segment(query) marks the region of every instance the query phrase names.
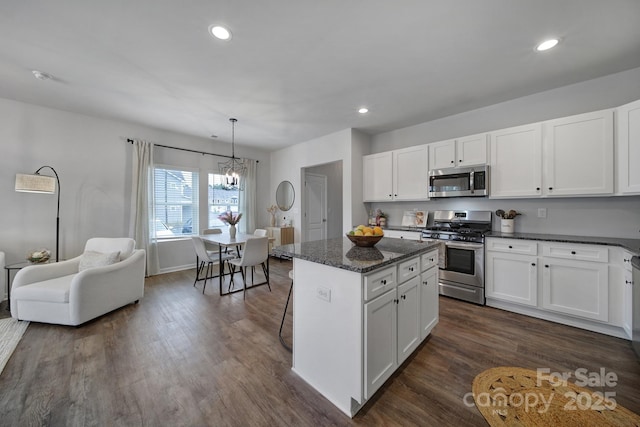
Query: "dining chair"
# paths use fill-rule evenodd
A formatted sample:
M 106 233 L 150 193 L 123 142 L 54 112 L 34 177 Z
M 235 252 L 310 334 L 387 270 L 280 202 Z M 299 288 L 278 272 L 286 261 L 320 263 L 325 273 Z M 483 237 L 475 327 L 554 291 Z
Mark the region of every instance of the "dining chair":
M 207 280 L 213 278 L 213 264 L 220 264 L 220 250 L 212 251 L 206 249 L 204 240 L 197 236 L 192 236 L 192 239 L 197 257 L 198 261 L 195 280 L 193 285 L 194 287 L 199 280 L 204 280 L 203 293 L 204 294 L 207 282 Z M 219 275 L 224 275 L 224 263 L 236 257 L 226 253 L 222 253 L 222 265 L 219 265 Z M 206 265 L 205 275 L 203 279 L 200 276 Z
M 268 271 L 266 264 L 268 257 L 268 237 L 256 237 L 248 239 L 244 245 L 244 249 L 241 258 L 229 259 L 227 262 L 230 269 L 231 277 L 230 288 L 234 283 L 235 268 L 238 267 L 241 273 L 243 280 L 244 294 L 244 298 L 246 298 L 246 267 L 251 267 L 261 265 L 266 279 L 266 283 L 271 291 Z M 252 272 L 252 284 L 253 282 L 253 270 Z
M 254 232 L 254 236 L 264 237 L 267 236 L 267 230 L 265 229 L 255 229 Z

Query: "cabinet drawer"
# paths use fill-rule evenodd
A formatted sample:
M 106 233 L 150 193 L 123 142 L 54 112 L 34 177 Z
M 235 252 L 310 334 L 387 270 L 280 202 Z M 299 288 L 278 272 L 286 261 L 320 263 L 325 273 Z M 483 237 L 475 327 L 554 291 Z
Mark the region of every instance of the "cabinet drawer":
M 398 283 L 403 283 L 408 280 L 412 278 L 417 276 L 420 272 L 420 257 L 415 257 L 403 262 L 398 264 Z
M 547 257 L 567 259 L 587 261 L 598 262 L 608 262 L 608 248 L 605 246 L 597 246 L 577 244 L 556 244 L 546 243 L 542 245 L 542 252 L 543 256 Z
M 364 276 L 365 301 L 368 301 L 396 287 L 397 283 L 396 276 L 396 267 L 394 266 Z
M 487 251 L 495 251 L 519 254 L 533 255 L 537 255 L 537 242 L 528 240 L 510 239 L 504 239 L 488 238 L 486 244 Z
M 421 255 L 421 271 L 425 271 L 437 265 L 438 261 L 438 252 L 437 250 L 435 251 L 431 251 L 427 253 Z

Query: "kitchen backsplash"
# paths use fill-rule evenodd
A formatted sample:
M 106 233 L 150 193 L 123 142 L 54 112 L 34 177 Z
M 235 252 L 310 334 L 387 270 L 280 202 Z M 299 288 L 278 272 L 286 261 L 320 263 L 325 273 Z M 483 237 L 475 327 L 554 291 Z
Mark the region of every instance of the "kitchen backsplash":
M 519 199 L 497 200 L 485 198 L 460 198 L 433 200 L 426 202 L 404 202 L 366 203 L 368 211 L 380 208 L 387 216 L 387 226 L 401 226 L 404 211 L 410 210 L 429 211 L 428 223 L 432 223 L 432 211 L 437 210 L 488 210 L 494 212 L 498 209 L 508 210 L 513 209 L 520 213 L 515 222 L 515 231 L 520 232 L 615 237 L 640 239 L 640 196 L 617 197 L 572 198 L 554 199 Z M 538 211 L 541 207 L 546 209 L 546 218 L 538 218 Z M 499 223 L 494 213 L 493 230 L 499 229 Z

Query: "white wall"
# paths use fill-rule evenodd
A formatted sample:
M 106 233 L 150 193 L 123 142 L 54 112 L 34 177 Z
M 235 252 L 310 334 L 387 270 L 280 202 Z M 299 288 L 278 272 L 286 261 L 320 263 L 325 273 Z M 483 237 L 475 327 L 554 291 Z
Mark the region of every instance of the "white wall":
M 619 106 L 640 98 L 640 67 L 628 71 L 548 91 L 433 121 L 377 135 L 372 138 L 371 152 L 375 153 L 484 132 L 576 114 Z M 640 197 L 636 196 L 584 198 L 493 200 L 482 198 L 468 198 L 437 200 L 417 203 L 375 203 L 366 205 L 373 209 L 378 208 L 390 214 L 388 221 L 389 225 L 400 225 L 403 210 L 419 209 L 424 210 L 470 209 L 479 210 L 514 209 L 524 213 L 516 219 L 516 232 L 548 233 L 574 235 L 608 236 L 640 239 Z M 537 208 L 547 208 L 547 219 L 537 218 Z M 353 223 L 366 221 L 365 215 Z
M 371 138 L 371 153 L 376 153 L 485 132 L 593 111 L 619 106 L 640 99 L 640 67 L 631 70 L 547 91 L 432 121 L 376 135 Z
M 343 178 L 342 182 L 343 194 L 343 211 L 342 218 L 343 228 L 349 229 L 354 215 L 367 214 L 362 202 L 362 154 L 364 145 L 368 151 L 368 136 L 348 128 L 341 131 L 292 146 L 271 153 L 271 174 L 269 195 L 270 197 L 264 209 L 274 202 L 277 185 L 284 180 L 288 180 L 293 184 L 295 192 L 295 198 L 293 207 L 290 212 L 293 218 L 293 225 L 295 229 L 295 241 L 300 242 L 301 211 L 301 169 L 343 160 Z
M 127 137 L 145 139 L 161 144 L 230 155 L 230 145 L 195 137 L 177 134 L 129 123 L 96 118 L 4 99 L 0 99 L 0 145 L 2 149 L 0 160 L 0 199 L 4 203 L 1 212 L 0 249 L 6 253 L 7 264 L 22 261 L 29 250 L 43 247 L 55 249 L 55 226 L 56 196 L 16 193 L 14 187 L 16 173 L 32 173 L 43 164 L 53 166 L 59 174 L 61 183 L 60 232 L 61 258 L 70 258 L 80 254 L 88 237 L 128 236 L 129 232 L 131 165 L 131 144 L 124 142 Z M 216 167 L 220 158 L 157 148 L 155 157 L 157 162 L 200 169 L 201 174 Z M 190 240 L 163 243 L 160 249 L 161 269 L 167 271 L 195 262 Z M 236 152 L 239 157 L 247 157 L 259 160 L 258 175 L 258 203 L 266 206 L 269 174 L 269 157 L 267 153 L 236 146 Z

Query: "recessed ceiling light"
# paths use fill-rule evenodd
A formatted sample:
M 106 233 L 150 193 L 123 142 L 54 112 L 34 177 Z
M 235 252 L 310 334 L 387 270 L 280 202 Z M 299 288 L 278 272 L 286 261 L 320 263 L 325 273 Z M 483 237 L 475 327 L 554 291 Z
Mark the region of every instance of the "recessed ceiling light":
M 361 114 L 365 114 L 369 112 L 368 108 L 364 107 L 360 107 L 362 108 L 359 108 L 358 112 Z
M 209 27 L 209 29 L 210 33 L 215 37 L 221 40 L 230 40 L 231 38 L 231 31 L 226 28 L 222 26 L 217 25 L 213 25 Z
M 537 51 L 545 51 L 550 49 L 554 47 L 559 43 L 559 39 L 548 39 L 538 45 L 536 48 Z
M 54 78 L 49 74 L 37 70 L 33 70 L 32 72 L 35 78 L 36 78 L 40 80 L 50 80 Z

